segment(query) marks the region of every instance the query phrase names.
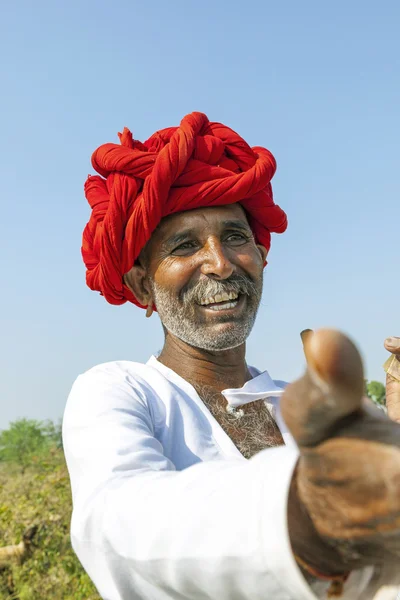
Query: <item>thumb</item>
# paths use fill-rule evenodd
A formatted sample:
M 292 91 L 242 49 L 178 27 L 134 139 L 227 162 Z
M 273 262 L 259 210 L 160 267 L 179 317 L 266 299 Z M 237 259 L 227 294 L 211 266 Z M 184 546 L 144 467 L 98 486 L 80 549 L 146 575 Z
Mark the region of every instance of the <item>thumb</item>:
M 364 381 L 362 361 L 359 353 L 352 341 L 340 332 L 333 330 L 323 329 L 305 337 L 304 343 L 308 366 L 307 370 L 304 376 L 289 386 L 283 395 L 281 407 L 284 420 L 299 446 L 314 446 L 331 436 L 336 430 L 343 419 L 358 411 L 361 407 L 364 385 Z
M 305 329 L 301 331 L 300 336 L 302 341 L 303 347 L 304 352 L 307 363 L 308 361 L 308 350 L 310 338 L 313 334 L 314 333 L 312 329 Z

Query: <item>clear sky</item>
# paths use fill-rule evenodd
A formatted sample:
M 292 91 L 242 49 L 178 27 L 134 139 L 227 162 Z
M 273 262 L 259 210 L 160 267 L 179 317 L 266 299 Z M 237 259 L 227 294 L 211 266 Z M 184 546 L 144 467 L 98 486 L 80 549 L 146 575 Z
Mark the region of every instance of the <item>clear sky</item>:
M 276 156 L 279 168 L 273 181 L 275 200 L 288 212 L 289 228 L 284 235 L 274 236 L 265 277 L 265 293 L 257 324 L 248 344 L 248 360 L 277 378 L 290 380 L 300 374 L 304 364 L 299 335 L 301 329 L 331 326 L 347 331 L 362 349 L 369 378 L 383 380 L 384 337 L 400 333 L 400 277 L 399 124 L 400 89 L 399 6 L 398 1 L 265 1 L 118 0 L 20 1 L 3 3 L 0 22 L 1 70 L 1 236 L 0 429 L 19 416 L 41 419 L 61 417 L 71 383 L 79 373 L 100 362 L 119 359 L 145 360 L 163 344 L 157 315 L 146 321 L 144 313 L 130 304 L 115 308 L 85 287 L 83 265 L 80 255 L 81 234 L 90 212 L 82 191 L 93 149 L 104 142 L 117 141 L 117 132 L 127 125 L 142 141 L 159 128 L 176 125 L 185 114 L 197 109 L 237 130 L 251 145 L 266 145 Z

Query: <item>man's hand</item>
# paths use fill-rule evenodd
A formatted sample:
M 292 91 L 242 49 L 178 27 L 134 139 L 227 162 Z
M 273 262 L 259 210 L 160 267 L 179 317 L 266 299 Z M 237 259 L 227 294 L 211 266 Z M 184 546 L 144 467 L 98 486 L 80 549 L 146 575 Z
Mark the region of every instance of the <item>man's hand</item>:
M 400 422 L 400 380 L 387 373 L 386 378 L 386 403 L 389 417 L 395 421 Z M 389 337 L 385 342 L 385 348 L 395 356 L 395 360 L 399 361 L 397 368 L 398 373 L 400 373 L 400 337 Z
M 288 387 L 282 399 L 282 414 L 300 449 L 300 458 L 291 489 L 289 503 L 289 529 L 294 553 L 313 568 L 327 575 L 335 575 L 368 565 L 380 565 L 385 561 L 400 562 L 400 427 L 381 411 L 363 400 L 364 380 L 361 358 L 356 348 L 348 338 L 335 331 L 320 330 L 305 340 L 308 370 L 302 378 Z

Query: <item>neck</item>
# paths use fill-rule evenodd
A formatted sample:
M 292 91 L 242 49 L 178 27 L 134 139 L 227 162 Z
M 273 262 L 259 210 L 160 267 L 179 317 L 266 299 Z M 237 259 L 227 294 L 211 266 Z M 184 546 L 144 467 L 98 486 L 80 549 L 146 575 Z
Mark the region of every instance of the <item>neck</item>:
M 245 344 L 233 349 L 215 352 L 208 351 L 188 345 L 166 331 L 166 336 L 164 346 L 158 360 L 163 364 L 192 384 L 209 386 L 220 392 L 228 388 L 241 388 L 251 377 L 245 359 Z

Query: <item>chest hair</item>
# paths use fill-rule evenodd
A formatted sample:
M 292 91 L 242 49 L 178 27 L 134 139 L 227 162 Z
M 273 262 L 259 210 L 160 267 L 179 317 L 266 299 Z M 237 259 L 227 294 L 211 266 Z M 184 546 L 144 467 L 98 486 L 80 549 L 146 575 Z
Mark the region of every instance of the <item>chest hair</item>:
M 283 445 L 284 443 L 281 433 L 275 420 L 264 401 L 260 399 L 239 408 L 243 411 L 243 416 L 238 416 L 238 412 L 231 414 L 226 411 L 227 402 L 220 392 L 209 386 L 192 384 L 203 402 L 211 413 L 245 458 L 250 458 L 257 453 L 266 448 Z

